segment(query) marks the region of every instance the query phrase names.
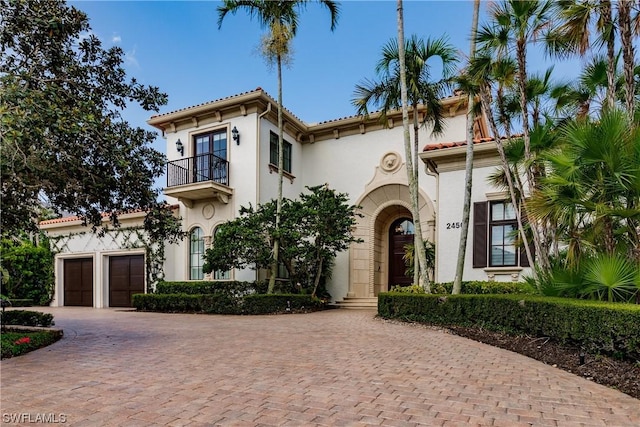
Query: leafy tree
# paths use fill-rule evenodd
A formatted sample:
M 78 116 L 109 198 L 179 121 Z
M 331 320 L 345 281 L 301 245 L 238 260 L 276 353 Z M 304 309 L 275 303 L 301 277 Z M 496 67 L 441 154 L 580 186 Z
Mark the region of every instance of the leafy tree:
M 16 234 L 21 230 L 35 229 L 42 205 L 59 213 L 66 212 L 76 214 L 95 228 L 100 227 L 105 212 L 116 225 L 118 213 L 136 209 L 155 210 L 164 208 L 157 202 L 158 190 L 154 189 L 154 180 L 163 174 L 165 157 L 150 146 L 156 134 L 131 125 L 122 118 L 122 112 L 131 101 L 148 111 L 157 111 L 168 99 L 157 87 L 145 86 L 127 77 L 123 65 L 123 52 L 119 47 L 103 48 L 99 39 L 92 34 L 86 14 L 62 1 L 0 0 L 0 137 L 2 141 L 0 152 L 2 211 L 2 234 Z
M 3 272 L 1 294 L 13 299 L 31 299 L 36 305 L 46 305 L 51 302 L 54 291 L 54 255 L 50 249 L 48 240 L 43 237 L 37 245 L 33 243 L 28 239 L 15 239 L 3 238 L 0 247 L 1 252 L 0 265 Z
M 413 145 L 410 140 L 405 142 L 405 154 L 409 187 L 411 196 L 413 221 L 416 228 L 415 238 L 418 249 L 416 257 L 422 272 L 426 270 L 426 261 L 423 246 L 418 204 L 419 126 L 431 125 L 436 136 L 444 131 L 444 113 L 440 100 L 445 96 L 457 60 L 455 50 L 445 37 L 424 41 L 414 35 L 404 42 L 392 38 L 383 48 L 382 57 L 375 68 L 380 80 L 366 80 L 356 86 L 352 102 L 357 109 L 358 114 L 367 115 L 370 106 L 382 107 L 381 122 L 386 125 L 386 112 L 403 108 L 402 99 L 402 71 L 406 74 L 405 79 L 407 102 L 411 108 L 413 123 Z M 440 60 L 443 67 L 441 78 L 433 80 L 431 63 L 436 60 Z M 427 111 L 421 124 L 417 113 L 419 106 L 425 106 Z M 423 287 L 428 288 L 426 274 L 421 274 Z M 400 56 L 400 51 L 404 51 L 404 59 Z
M 280 227 L 283 198 L 282 194 L 283 178 L 284 151 L 282 105 L 282 62 L 288 58 L 291 53 L 290 45 L 297 32 L 299 12 L 305 8 L 309 0 L 224 0 L 224 4 L 218 7 L 218 27 L 220 28 L 224 19 L 228 13 L 234 14 L 240 10 L 245 10 L 251 18 L 256 17 L 263 28 L 267 26 L 269 31 L 263 40 L 263 51 L 266 58 L 271 61 L 275 60 L 277 67 L 278 91 L 278 187 L 276 213 L 276 230 Z M 269 293 L 273 292 L 279 260 L 280 239 L 276 238 L 273 242 L 273 256 L 269 286 Z M 335 29 L 339 15 L 339 7 L 336 2 L 329 0 L 318 0 L 319 3 L 327 8 L 331 15 L 331 31 Z
M 281 261 L 289 272 L 290 279 L 294 284 L 298 283 L 315 297 L 320 287 L 322 279 L 328 277 L 334 259 L 338 252 L 346 250 L 352 242 L 358 241 L 352 236 L 352 229 L 356 224 L 357 207 L 349 205 L 347 195 L 330 189 L 325 185 L 308 187 L 309 193 L 302 193 L 299 200 L 283 199 L 281 215 L 282 221 L 280 229 L 275 227 L 276 202 L 272 201 L 254 208 L 241 208 L 240 217 L 219 226 L 212 246 L 205 252 L 205 264 L 203 268 L 205 272 L 235 268 L 243 269 L 249 267 L 257 270 L 269 267 L 272 262 L 271 246 L 277 237 L 281 242 Z

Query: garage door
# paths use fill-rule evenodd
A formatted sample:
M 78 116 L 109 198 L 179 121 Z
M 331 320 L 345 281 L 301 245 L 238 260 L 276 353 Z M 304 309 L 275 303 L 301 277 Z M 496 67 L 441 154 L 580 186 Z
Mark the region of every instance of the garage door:
M 93 306 L 93 258 L 79 258 L 77 259 L 68 259 L 64 260 L 64 306 Z
M 144 255 L 132 255 L 130 256 L 115 256 L 109 257 L 109 305 L 112 307 L 131 307 L 131 295 L 138 293 L 144 293 Z

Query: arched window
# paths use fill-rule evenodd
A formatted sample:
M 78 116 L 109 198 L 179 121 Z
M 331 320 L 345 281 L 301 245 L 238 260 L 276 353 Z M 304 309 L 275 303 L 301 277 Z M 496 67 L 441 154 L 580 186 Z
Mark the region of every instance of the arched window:
M 189 280 L 202 280 L 204 277 L 202 266 L 203 266 L 204 246 L 204 235 L 203 231 L 200 227 L 196 227 L 191 230 L 189 242 Z
M 224 270 L 215 270 L 213 273 L 213 279 L 216 280 L 226 280 L 230 279 L 230 270 L 222 271 Z M 218 228 L 216 228 L 213 233 L 214 239 L 214 243 L 215 245 L 215 240 L 217 232 L 218 232 Z

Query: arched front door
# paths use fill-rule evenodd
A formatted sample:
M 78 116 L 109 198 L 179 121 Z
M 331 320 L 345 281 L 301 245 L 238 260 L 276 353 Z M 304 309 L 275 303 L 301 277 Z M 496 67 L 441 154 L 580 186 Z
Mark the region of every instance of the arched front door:
M 413 277 L 409 277 L 405 275 L 406 265 L 403 258 L 405 253 L 405 245 L 414 244 L 414 225 L 410 218 L 401 218 L 393 222 L 389 230 L 389 289 L 396 285 L 400 285 L 404 286 L 411 285 L 413 281 Z

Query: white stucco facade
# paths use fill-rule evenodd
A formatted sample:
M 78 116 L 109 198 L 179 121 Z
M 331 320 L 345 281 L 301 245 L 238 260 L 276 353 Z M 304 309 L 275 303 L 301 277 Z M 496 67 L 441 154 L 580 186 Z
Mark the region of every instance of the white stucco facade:
M 377 112 L 368 117 L 355 116 L 314 124 L 304 123 L 289 111 L 284 110 L 284 140 L 291 144 L 290 157 L 291 168 L 283 180 L 283 197 L 295 198 L 308 187 L 327 183 L 330 188 L 349 195 L 349 202 L 363 207 L 353 234 L 363 240 L 337 256 L 328 290 L 335 301 L 350 297 L 373 297 L 392 286 L 391 226 L 401 220 L 411 218 L 401 113 L 390 113 L 384 127 Z M 277 198 L 278 170 L 270 161 L 272 133 L 277 135 L 277 102 L 259 88 L 250 92 L 152 117 L 148 123 L 161 131 L 166 141 L 169 173 L 165 194 L 182 220 L 183 230 L 188 232 L 199 226 L 204 236 L 205 247 L 210 245 L 217 226 L 236 217 L 241 206 L 256 205 Z M 433 137 L 429 128 L 419 128 L 420 146 L 430 148 L 421 154 L 419 181 L 420 220 L 424 237 L 437 245 L 436 282 L 452 281 L 455 273 L 459 230 L 455 225 L 462 217 L 464 178 L 464 154 L 460 157 L 461 147 L 458 143 L 465 140 L 465 97 L 457 96 L 442 100 L 447 114 L 444 134 Z M 56 295 L 64 294 L 64 258 L 89 257 L 93 260 L 94 288 L 94 307 L 108 306 L 108 276 L 104 261 L 109 254 L 138 253 L 142 250 L 134 244 L 112 240 L 98 240 L 89 233 L 76 235 L 56 259 Z M 473 202 L 481 202 L 499 198 L 499 192 L 485 181 L 497 164 L 497 155 L 488 148 L 490 144 L 479 144 L 481 152 L 474 164 Z M 164 277 L 168 280 L 190 280 L 190 241 L 186 241 L 165 247 Z M 523 271 L 522 267 L 500 268 L 474 268 L 469 251 L 463 280 L 520 280 Z M 53 221 L 42 226 L 52 236 L 78 231 L 79 225 Z M 202 140 L 211 141 L 210 150 L 225 161 L 216 166 L 197 164 L 203 156 Z M 266 274 L 247 269 L 228 272 L 228 280 L 253 280 Z M 195 175 L 207 169 L 218 174 L 215 178 L 195 179 Z M 478 122 L 476 133 L 478 137 L 487 136 L 482 123 Z M 53 305 L 64 305 L 64 301 L 57 297 Z M 474 244 L 470 227 L 469 248 Z M 234 140 L 234 128 L 240 139 Z M 179 140 L 182 152 L 176 148 Z

